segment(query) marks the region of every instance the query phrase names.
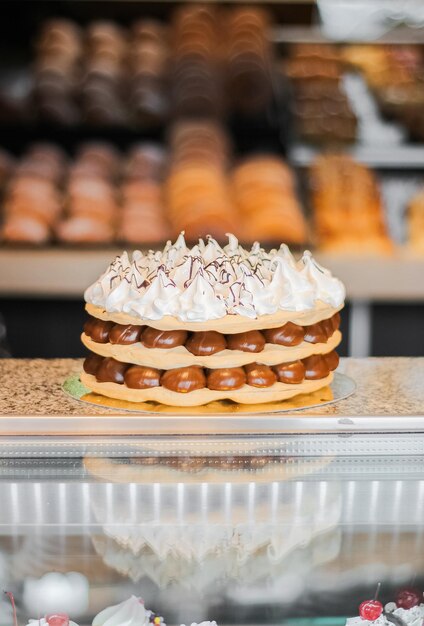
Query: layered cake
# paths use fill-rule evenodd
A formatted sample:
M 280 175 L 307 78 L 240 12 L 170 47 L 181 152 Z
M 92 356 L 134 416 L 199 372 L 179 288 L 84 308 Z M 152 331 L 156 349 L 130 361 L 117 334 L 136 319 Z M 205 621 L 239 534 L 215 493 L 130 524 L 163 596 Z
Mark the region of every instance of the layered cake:
M 175 243 L 168 242 L 163 251 L 134 252 L 131 259 L 126 252 L 117 257 L 98 280 L 85 291 L 86 309 L 90 317 L 84 327 L 82 342 L 91 351 L 85 362 L 80 381 L 92 391 L 109 397 L 132 402 L 152 401 L 174 406 L 198 406 L 219 400 L 230 400 L 244 405 L 280 401 L 301 394 L 313 392 L 330 384 L 339 361 L 336 349 L 341 340 L 339 311 L 343 307 L 345 292 L 342 283 L 317 263 L 307 251 L 297 263 L 286 246 L 267 252 L 256 242 L 249 251 L 240 246 L 236 238 L 230 234 L 228 244 L 223 249 L 211 237 L 189 249 L 181 234 Z

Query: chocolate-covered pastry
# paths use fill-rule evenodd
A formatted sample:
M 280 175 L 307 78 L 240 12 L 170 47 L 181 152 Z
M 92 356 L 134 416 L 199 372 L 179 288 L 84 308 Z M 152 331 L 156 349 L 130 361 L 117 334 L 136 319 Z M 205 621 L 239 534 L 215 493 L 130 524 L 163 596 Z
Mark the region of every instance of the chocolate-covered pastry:
M 139 341 L 141 332 L 144 327 L 135 325 L 127 325 L 115 324 L 110 331 L 109 336 L 109 342 L 113 344 L 128 345 L 135 343 Z
M 327 335 L 321 323 L 317 323 L 304 327 L 304 341 L 310 343 L 325 343 L 327 340 Z
M 246 375 L 242 367 L 236 367 L 232 368 L 225 368 L 209 370 L 207 374 L 207 386 L 209 389 L 218 391 L 239 389 L 241 387 L 246 383 Z
M 324 378 L 329 375 L 330 371 L 329 365 L 327 363 L 325 358 L 321 355 L 313 355 L 302 360 L 305 367 L 305 378 L 308 380 L 318 380 Z
M 331 337 L 334 331 L 333 321 L 332 318 L 327 318 L 329 319 L 322 320 L 320 323 L 321 328 L 325 335 L 327 339 Z
M 288 321 L 286 324 L 280 327 L 271 329 L 266 329 L 264 332 L 266 342 L 269 343 L 287 346 L 295 346 L 300 344 L 304 339 L 304 335 L 305 331 L 303 327 Z
M 89 327 L 90 331 L 90 335 L 89 335 L 94 342 L 103 344 L 109 342 L 109 334 L 114 324 L 113 322 L 101 320 L 98 319 L 93 321 L 95 322 Z
M 197 366 L 190 366 L 188 367 L 178 368 L 165 371 L 161 378 L 161 384 L 169 390 L 181 393 L 185 393 L 204 388 L 206 384 L 206 380 L 203 369 Z
M 234 350 L 240 350 L 246 352 L 251 352 L 255 353 L 260 352 L 264 349 L 265 343 L 265 337 L 260 331 L 256 330 L 233 334 L 227 336 L 227 344 L 229 349 Z
M 224 335 L 215 331 L 208 331 L 204 332 L 193 332 L 185 344 L 185 346 L 189 352 L 196 356 L 208 356 L 224 350 L 227 346 L 226 340 Z
M 245 365 L 245 370 L 247 377 L 247 384 L 256 387 L 269 387 L 273 385 L 277 380 L 277 376 L 275 372 L 269 366 L 257 363 Z
M 163 331 L 150 327 L 146 327 L 141 335 L 141 342 L 148 348 L 152 348 L 167 349 L 177 347 L 185 344 L 188 335 L 187 331 L 181 330 Z
M 96 374 L 96 378 L 98 382 L 111 382 L 119 384 L 124 384 L 124 375 L 129 366 L 125 363 L 118 361 L 110 357 L 106 357 L 102 362 L 97 370 Z
M 127 387 L 135 389 L 145 389 L 160 386 L 160 381 L 161 371 L 157 369 L 138 365 L 130 366 L 125 373 L 124 378 Z
M 97 321 L 94 317 L 90 316 L 89 317 L 84 324 L 83 328 L 84 332 L 87 336 L 91 337 L 91 333 L 95 323 Z
M 329 367 L 330 371 L 334 371 L 338 366 L 339 362 L 339 357 L 338 353 L 334 350 L 329 353 L 323 355 L 327 365 Z
M 333 328 L 333 332 L 339 329 L 341 321 L 341 317 L 339 311 L 330 318 L 331 319 Z
M 91 354 L 84 360 L 83 367 L 85 372 L 92 375 L 96 375 L 98 369 L 103 361 L 103 357 L 99 355 L 95 354 Z
M 298 384 L 304 381 L 305 375 L 305 366 L 301 360 L 295 360 L 297 361 L 288 362 L 277 365 L 273 369 L 277 376 L 279 381 L 283 383 L 292 384 Z

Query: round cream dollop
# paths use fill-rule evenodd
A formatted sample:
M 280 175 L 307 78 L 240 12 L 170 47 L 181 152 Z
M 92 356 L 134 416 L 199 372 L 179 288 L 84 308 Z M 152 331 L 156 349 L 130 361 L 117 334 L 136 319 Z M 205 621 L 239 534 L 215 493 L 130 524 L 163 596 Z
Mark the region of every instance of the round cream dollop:
M 424 622 L 424 604 L 420 604 L 409 609 L 397 608 L 392 614 L 400 618 L 405 625 L 410 626 L 421 626 Z
M 148 626 L 150 622 L 150 618 L 151 612 L 146 609 L 142 600 L 135 596 L 131 596 L 128 600 L 124 601 L 119 604 L 108 607 L 96 615 L 92 622 L 92 626 Z
M 131 260 L 126 252 L 116 258 L 102 276 L 85 291 L 85 299 L 87 303 L 103 308 L 107 313 L 127 313 L 146 321 L 159 320 L 166 316 L 172 316 L 183 322 L 202 322 L 219 319 L 229 315 L 238 315 L 252 319 L 282 311 L 301 312 L 311 310 L 320 302 L 338 309 L 344 303 L 345 291 L 343 284 L 314 260 L 310 252 L 306 252 L 297 264 L 286 245 L 267 252 L 256 242 L 249 251 L 240 246 L 234 235 L 229 235 L 229 242 L 223 249 L 213 238 L 208 238 L 206 243 L 202 240 L 194 247 L 188 249 L 182 233 L 175 243 L 168 242 L 162 251 L 134 252 Z

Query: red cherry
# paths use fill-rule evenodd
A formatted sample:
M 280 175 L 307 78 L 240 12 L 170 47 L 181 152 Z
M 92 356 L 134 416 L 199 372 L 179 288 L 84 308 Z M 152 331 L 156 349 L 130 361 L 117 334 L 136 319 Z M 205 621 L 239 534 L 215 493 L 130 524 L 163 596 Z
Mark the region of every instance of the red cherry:
M 395 601 L 398 608 L 409 609 L 420 604 L 423 599 L 423 595 L 418 589 L 412 588 L 405 588 L 398 591 L 395 598 Z
M 69 626 L 69 619 L 68 615 L 64 614 L 54 614 L 46 616 L 46 620 L 49 626 Z
M 377 600 L 373 599 L 371 600 L 367 600 L 361 603 L 359 609 L 359 613 L 362 619 L 366 620 L 371 621 L 378 619 L 383 611 L 383 607 L 382 603 Z

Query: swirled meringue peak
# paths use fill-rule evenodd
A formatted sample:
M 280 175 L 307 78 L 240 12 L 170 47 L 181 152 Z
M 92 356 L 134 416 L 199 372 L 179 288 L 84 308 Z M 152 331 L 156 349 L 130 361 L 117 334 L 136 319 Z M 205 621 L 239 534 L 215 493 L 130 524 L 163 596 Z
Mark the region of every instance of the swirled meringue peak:
M 200 322 L 219 319 L 228 315 L 239 315 L 253 319 L 265 314 L 273 314 L 280 310 L 300 312 L 313 309 L 320 302 L 338 309 L 343 304 L 345 296 L 345 289 L 342 283 L 314 260 L 310 252 L 306 251 L 297 263 L 285 244 L 267 253 L 256 241 L 250 249 L 243 248 L 234 235 L 229 235 L 229 242 L 223 249 L 212 237 L 207 237 L 206 242 L 202 240 L 192 248 L 187 247 L 183 232 L 174 243 L 168 242 L 162 251 L 134 252 L 132 258 L 125 252 L 114 260 L 103 275 L 85 291 L 85 302 L 104 308 L 109 313 L 120 312 L 127 313 L 145 320 L 158 320 L 166 316 L 172 316 L 184 322 Z
M 156 615 L 151 611 L 146 609 L 142 599 L 133 595 L 128 599 L 119 604 L 108 607 L 96 615 L 92 622 L 92 626 L 166 626 L 162 617 Z

